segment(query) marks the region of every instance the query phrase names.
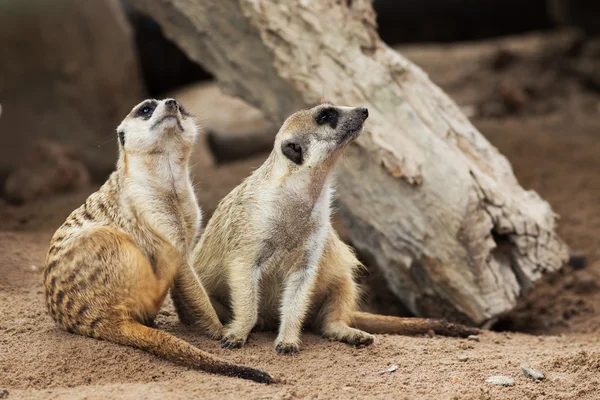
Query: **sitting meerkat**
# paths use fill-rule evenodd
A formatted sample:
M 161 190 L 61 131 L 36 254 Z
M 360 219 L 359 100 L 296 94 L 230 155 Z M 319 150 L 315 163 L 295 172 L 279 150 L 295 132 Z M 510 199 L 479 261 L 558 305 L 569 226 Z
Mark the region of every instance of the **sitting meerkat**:
M 189 254 L 197 239 L 201 215 L 189 176 L 188 160 L 198 132 L 194 121 L 173 98 L 161 101 L 147 100 L 136 106 L 118 127 L 119 156 L 116 170 L 99 190 L 88 197 L 85 203 L 71 214 L 53 236 L 47 257 L 44 278 L 46 302 L 49 313 L 60 327 L 70 332 L 140 348 L 160 357 L 200 370 L 267 383 L 273 381 L 268 373 L 252 368 L 231 364 L 203 351 L 168 333 L 154 328 L 154 319 L 169 289 L 177 277 L 193 274 L 189 264 Z M 201 324 L 215 337 L 222 336 L 222 326 L 215 312 L 201 286 L 195 286 L 197 299 L 202 310 Z
M 263 165 L 221 201 L 193 252 L 193 265 L 221 320 L 228 323 L 222 342 L 224 348 L 237 348 L 244 344 L 253 328 L 264 330 L 279 327 L 275 350 L 281 354 L 297 353 L 303 326 L 308 325 L 328 338 L 359 346 L 372 344 L 374 337 L 365 331 L 380 333 L 416 334 L 432 330 L 441 334 L 466 336 L 478 330 L 437 320 L 380 316 L 357 311 L 359 290 L 354 278 L 360 264 L 351 248 L 340 240 L 330 222 L 334 166 L 348 145 L 359 135 L 368 116 L 367 108 L 340 107 L 324 104 L 311 109 L 299 111 L 287 119 L 276 136 L 274 149 Z M 179 299 L 177 308 L 182 320 L 192 321 L 203 307 L 204 292 L 188 290 L 175 294 Z

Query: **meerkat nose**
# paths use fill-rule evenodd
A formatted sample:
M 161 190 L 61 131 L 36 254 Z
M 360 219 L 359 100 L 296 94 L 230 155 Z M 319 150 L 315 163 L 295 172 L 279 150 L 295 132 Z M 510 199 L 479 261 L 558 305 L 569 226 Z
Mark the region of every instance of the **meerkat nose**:
M 368 108 L 363 106 L 364 107 L 359 107 L 360 112 L 364 119 L 366 119 L 369 115 L 369 113 Z
M 174 109 L 178 108 L 178 104 L 176 100 L 174 99 L 169 99 L 165 101 L 165 104 L 168 109 Z

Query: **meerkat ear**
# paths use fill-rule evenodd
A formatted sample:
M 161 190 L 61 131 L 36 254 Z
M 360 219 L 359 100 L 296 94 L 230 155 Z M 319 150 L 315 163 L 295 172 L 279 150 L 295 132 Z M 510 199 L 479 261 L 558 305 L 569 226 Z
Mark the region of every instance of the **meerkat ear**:
M 293 139 L 283 142 L 281 146 L 282 153 L 289 159 L 297 165 L 301 165 L 303 161 L 304 151 L 302 144 L 297 141 Z
M 125 142 L 125 132 L 123 131 L 118 131 L 118 137 L 121 144 L 124 148 Z

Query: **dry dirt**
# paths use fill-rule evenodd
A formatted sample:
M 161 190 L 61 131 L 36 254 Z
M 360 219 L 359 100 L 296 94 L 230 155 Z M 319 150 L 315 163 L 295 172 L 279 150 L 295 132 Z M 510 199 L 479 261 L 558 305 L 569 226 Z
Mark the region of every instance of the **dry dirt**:
M 52 232 L 75 207 L 79 206 L 91 190 L 47 199 L 20 208 L 0 204 L 0 398 L 19 399 L 63 399 L 215 398 L 290 399 L 294 398 L 495 399 L 600 399 L 600 156 L 600 97 L 570 82 L 568 91 L 558 91 L 561 100 L 550 107 L 532 107 L 536 112 L 517 112 L 497 118 L 475 118 L 476 127 L 509 158 L 522 185 L 539 192 L 561 217 L 559 231 L 575 253 L 585 256 L 586 266 L 578 269 L 568 268 L 546 279 L 524 298 L 517 310 L 500 321 L 495 328 L 504 332 L 484 332 L 478 341 L 437 337 L 404 337 L 379 335 L 371 348 L 356 349 L 306 333 L 300 355 L 293 357 L 278 357 L 273 350 L 274 333 L 252 334 L 249 345 L 239 351 L 228 351 L 196 332 L 179 324 L 170 302 L 158 317 L 159 327 L 229 360 L 266 369 L 284 383 L 266 386 L 231 378 L 218 377 L 176 366 L 134 349 L 69 334 L 57 329 L 45 312 L 41 280 L 44 257 Z M 436 49 L 406 49 L 406 53 L 422 65 L 461 105 L 480 104 L 477 93 L 489 93 L 487 85 L 499 80 L 498 72 L 487 71 L 484 62 L 466 77 L 463 68 L 476 60 L 492 57 L 490 51 L 503 46 L 492 44 L 481 50 L 458 54 L 452 49 L 442 54 Z M 263 160 L 262 156 L 218 168 L 199 162 L 195 172 L 200 203 L 209 214 L 220 198 Z M 370 306 L 390 312 L 398 309 L 384 304 L 389 295 L 370 277 Z M 491 375 L 507 375 L 516 379 L 515 387 L 497 387 L 484 382 Z M 519 367 L 524 364 L 546 373 L 547 380 L 535 383 L 521 373 Z M 395 372 L 378 373 L 393 364 L 399 366 Z M 522 81 L 524 70 L 512 71 Z M 531 79 L 535 81 L 536 69 L 529 69 Z M 544 102 L 544 95 L 530 101 Z

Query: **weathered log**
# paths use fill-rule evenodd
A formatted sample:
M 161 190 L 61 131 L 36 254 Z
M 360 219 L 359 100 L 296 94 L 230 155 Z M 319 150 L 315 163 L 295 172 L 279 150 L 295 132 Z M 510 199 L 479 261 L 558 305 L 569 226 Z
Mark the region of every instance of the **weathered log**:
M 349 225 L 353 245 L 382 271 L 394 293 L 418 316 L 439 316 L 481 324 L 513 308 L 519 296 L 546 272 L 559 269 L 567 259 L 567 247 L 555 232 L 555 215 L 548 204 L 534 192 L 520 187 L 507 160 L 472 125 L 453 102 L 417 67 L 381 42 L 376 32 L 375 16 L 368 0 L 341 1 L 329 0 L 207 0 L 195 2 L 180 0 L 134 0 L 136 5 L 157 19 L 165 31 L 187 54 L 214 74 L 226 91 L 239 96 L 262 110 L 266 116 L 279 123 L 295 110 L 323 99 L 339 104 L 369 106 L 370 114 L 365 133 L 349 149 L 347 159 L 340 165 L 338 190 L 341 215 Z

